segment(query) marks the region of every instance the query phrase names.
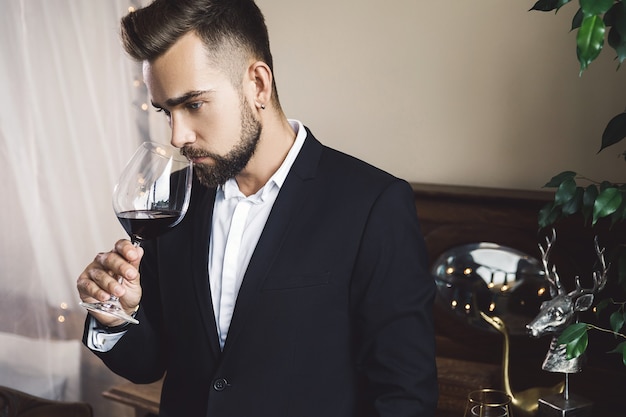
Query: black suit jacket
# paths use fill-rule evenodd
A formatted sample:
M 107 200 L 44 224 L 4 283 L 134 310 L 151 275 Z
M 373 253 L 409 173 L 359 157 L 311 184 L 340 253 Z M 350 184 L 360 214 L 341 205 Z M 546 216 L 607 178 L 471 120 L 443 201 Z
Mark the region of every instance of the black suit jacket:
M 208 247 L 215 190 L 194 183 L 190 208 L 184 220 L 166 235 L 144 245 L 145 254 L 140 267 L 143 296 L 138 314 L 140 325 L 132 326 L 110 352 L 97 353 L 113 371 L 137 383 L 153 382 L 166 373 L 161 402 L 161 416 L 182 417 L 333 417 L 399 416 L 432 417 L 437 399 L 432 307 L 435 291 L 434 281 L 426 270 L 427 258 L 417 219 L 412 190 L 408 184 L 361 161 L 321 145 L 307 129 L 308 137 L 281 189 L 247 269 L 238 297 L 224 350 L 220 352 L 208 281 Z

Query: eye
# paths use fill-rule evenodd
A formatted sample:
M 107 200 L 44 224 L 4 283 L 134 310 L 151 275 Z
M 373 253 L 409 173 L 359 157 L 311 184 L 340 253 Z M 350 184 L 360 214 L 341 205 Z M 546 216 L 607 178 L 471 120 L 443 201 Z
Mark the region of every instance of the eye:
M 549 315 L 554 319 L 559 320 L 563 317 L 563 313 L 560 309 L 556 308 L 552 308 L 551 310 L 550 308 Z
M 161 112 L 164 113 L 165 116 L 169 118 L 170 116 L 170 112 L 168 110 L 161 108 L 155 108 L 156 112 L 161 113 Z
M 203 102 L 202 101 L 198 101 L 196 102 L 192 102 L 187 104 L 187 108 L 191 110 L 197 110 L 201 108 L 203 104 Z

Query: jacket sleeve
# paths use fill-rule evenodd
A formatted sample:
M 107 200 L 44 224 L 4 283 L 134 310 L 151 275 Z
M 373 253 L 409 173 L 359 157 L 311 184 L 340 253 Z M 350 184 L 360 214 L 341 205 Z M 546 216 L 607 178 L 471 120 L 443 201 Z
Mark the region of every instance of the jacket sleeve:
M 356 343 L 357 371 L 365 378 L 368 397 L 373 399 L 373 406 L 380 417 L 433 417 L 438 399 L 433 316 L 432 308 L 436 289 L 434 280 L 428 272 L 425 244 L 419 227 L 412 190 L 406 182 L 397 179 L 383 190 L 372 207 L 364 233 L 352 280 L 351 295 L 353 313 L 356 320 Z
M 156 272 L 153 266 L 155 257 L 154 245 L 147 243 L 142 245 L 145 251 L 140 267 L 143 296 L 137 313 L 138 325 L 131 324 L 126 327 L 125 333 L 110 350 L 103 352 L 92 350 L 105 364 L 113 372 L 135 383 L 151 383 L 161 378 L 165 371 L 162 332 L 162 324 L 159 300 Z M 87 315 L 83 336 L 83 343 L 89 348 L 88 338 L 91 320 L 91 316 Z

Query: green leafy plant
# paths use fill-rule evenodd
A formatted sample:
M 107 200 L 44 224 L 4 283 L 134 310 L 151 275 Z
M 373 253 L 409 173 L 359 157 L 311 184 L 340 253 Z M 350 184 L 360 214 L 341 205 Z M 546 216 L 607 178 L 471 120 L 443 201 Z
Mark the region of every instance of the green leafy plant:
M 626 185 L 607 182 L 596 183 L 571 171 L 565 171 L 552 178 L 544 187 L 556 188 L 554 200 L 543 207 L 539 213 L 539 226 L 543 228 L 548 227 L 565 218 L 574 215 L 581 215 L 586 226 L 594 227 L 599 221 L 606 221 L 612 227 L 626 219 Z M 559 337 L 558 342 L 565 345 L 568 359 L 577 357 L 584 353 L 588 346 L 588 330 L 594 330 L 611 333 L 618 338 L 623 338 L 624 342 L 618 344 L 611 352 L 621 354 L 624 365 L 626 365 L 626 301 L 622 301 L 611 298 L 601 300 L 594 306 L 594 312 L 598 317 L 605 311 L 609 311 L 610 330 L 590 323 L 577 323 L 569 326 Z M 626 295 L 626 244 L 621 243 L 614 247 L 609 255 L 609 263 L 615 271 L 618 285 Z M 580 182 L 590 183 L 583 187 Z
M 571 30 L 576 32 L 576 52 L 580 67 L 581 75 L 601 53 L 606 42 L 615 51 L 618 69 L 626 58 L 626 4 L 621 0 L 578 0 L 579 7 L 572 20 Z M 626 112 L 622 112 L 611 119 L 608 123 L 602 135 L 601 150 L 617 143 L 626 137 Z M 553 11 L 558 12 L 563 6 L 574 2 L 571 0 L 538 0 L 530 10 L 542 11 L 546 12 Z M 626 151 L 622 155 L 626 160 Z
M 556 189 L 554 201 L 544 206 L 539 213 L 539 226 L 543 228 L 552 225 L 558 220 L 577 213 L 581 213 L 586 224 L 593 226 L 602 218 L 608 218 L 612 225 L 626 220 L 626 185 L 605 181 L 598 183 L 581 176 L 572 171 L 564 171 L 552 178 L 544 187 Z M 579 185 L 576 181 L 583 181 L 591 183 L 586 186 Z
M 554 200 L 541 209 L 539 215 L 539 226 L 543 228 L 551 225 L 566 217 L 578 214 L 582 215 L 585 224 L 593 228 L 599 221 L 609 222 L 611 227 L 626 220 L 626 185 L 607 181 L 593 181 L 572 171 L 564 171 L 552 178 L 544 187 L 555 188 Z M 580 65 L 579 72 L 580 76 L 601 53 L 606 41 L 616 54 L 617 68 L 626 60 L 626 4 L 621 0 L 578 0 L 579 7 L 572 19 L 571 30 L 576 32 L 576 54 Z M 565 344 L 568 358 L 578 357 L 586 351 L 589 343 L 588 331 L 593 330 L 610 333 L 615 336 L 617 345 L 610 353 L 619 353 L 622 357 L 622 361 L 626 366 L 626 302 L 612 298 L 599 299 L 593 310 L 598 317 L 604 312 L 609 312 L 609 328 L 602 327 L 582 322 L 571 325 L 559 336 L 558 343 Z M 626 111 L 611 118 L 602 135 L 599 152 L 608 147 L 617 144 L 626 137 Z M 609 259 L 617 277 L 618 285 L 626 292 L 626 245 L 623 241 L 613 249 Z M 538 0 L 530 10 L 558 13 L 565 5 L 575 2 L 570 0 Z M 622 155 L 626 161 L 626 151 Z

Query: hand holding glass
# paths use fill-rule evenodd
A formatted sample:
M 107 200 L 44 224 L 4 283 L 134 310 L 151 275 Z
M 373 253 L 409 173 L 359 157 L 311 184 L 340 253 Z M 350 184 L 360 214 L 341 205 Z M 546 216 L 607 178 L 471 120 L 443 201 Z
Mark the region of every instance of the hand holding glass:
M 144 142 L 135 153 L 123 171 L 113 193 L 113 208 L 120 222 L 136 247 L 144 240 L 154 239 L 179 223 L 183 218 L 187 210 L 191 193 L 192 163 L 171 146 L 151 142 Z M 138 324 L 137 320 L 124 311 L 118 298 L 112 295 L 108 301 L 91 303 L 81 302 L 80 304 L 88 310 L 113 316 L 134 324 Z M 124 280 L 120 276 L 119 283 Z

